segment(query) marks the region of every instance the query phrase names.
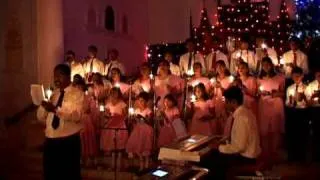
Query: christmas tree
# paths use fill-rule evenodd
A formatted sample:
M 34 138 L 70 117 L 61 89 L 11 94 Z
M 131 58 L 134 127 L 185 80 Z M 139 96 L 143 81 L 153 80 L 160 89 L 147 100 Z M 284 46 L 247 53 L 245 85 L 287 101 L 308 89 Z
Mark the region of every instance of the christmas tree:
M 239 0 L 237 1 L 233 1 L 233 5 L 224 5 L 218 7 L 218 21 L 216 25 L 215 32 L 225 39 L 228 39 L 228 37 L 232 37 L 238 40 L 246 34 L 250 33 L 250 37 L 255 37 L 262 36 L 269 37 L 270 26 L 269 21 L 269 0 L 264 0 L 256 2 L 252 2 L 248 0 Z M 254 43 L 250 43 L 253 45 L 254 49 Z
M 277 20 L 270 24 L 274 24 L 273 25 L 272 31 L 270 31 L 272 36 L 271 40 L 271 44 L 278 52 L 278 54 L 283 54 L 287 49 L 288 51 L 288 39 L 289 39 L 292 26 L 292 22 L 290 19 L 286 2 L 284 1 L 286 0 L 282 0 L 280 9 L 280 13 L 277 17 Z
M 201 19 L 200 24 L 198 28 L 194 28 L 193 39 L 195 40 L 197 48 L 197 52 L 200 52 L 201 54 L 206 55 L 210 53 L 211 51 L 212 43 L 212 39 L 215 35 L 213 31 L 213 28 L 215 27 L 212 26 L 208 17 L 206 8 L 203 8 L 202 12 L 201 10 Z
M 306 37 L 319 37 L 320 35 L 320 1 L 318 0 L 295 0 L 296 5 L 297 9 L 296 17 L 296 21 L 293 28 L 293 33 L 290 35 L 303 39 Z

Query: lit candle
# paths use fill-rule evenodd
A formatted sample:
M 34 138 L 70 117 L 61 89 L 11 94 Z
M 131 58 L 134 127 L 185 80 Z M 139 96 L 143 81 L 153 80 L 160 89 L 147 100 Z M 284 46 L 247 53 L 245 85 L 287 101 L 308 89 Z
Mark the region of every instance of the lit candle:
M 47 101 L 49 101 L 53 93 L 53 92 L 49 87 L 46 91 Z
M 284 65 L 285 63 L 284 59 L 281 57 L 280 58 L 280 65 Z
M 190 98 L 191 100 L 189 101 L 193 102 L 196 102 L 196 97 L 193 93 Z
M 232 83 L 234 81 L 234 77 L 232 75 L 229 77 L 229 81 Z
M 194 75 L 194 71 L 191 69 L 190 68 L 187 72 L 188 77 L 189 76 L 193 76 Z
M 261 48 L 266 49 L 269 47 L 264 43 L 262 43 L 261 46 Z
M 99 110 L 100 112 L 104 112 L 105 110 L 105 106 L 103 105 L 99 105 Z
M 152 81 L 154 79 L 154 75 L 151 73 L 149 76 L 149 77 Z
M 316 102 L 320 101 L 319 100 L 319 97 L 315 97 L 313 100 Z
M 210 81 L 212 84 L 216 83 L 216 78 L 214 77 L 210 79 Z
M 130 107 L 128 110 L 129 115 L 134 115 L 135 113 L 135 111 L 133 107 Z
M 119 88 L 120 88 L 120 84 L 119 83 L 115 83 L 114 86 L 114 87 Z
M 259 89 L 260 92 L 263 92 L 264 91 L 264 87 L 262 86 L 260 86 Z
M 240 58 L 241 57 L 241 53 L 239 51 L 236 55 L 237 58 Z
M 86 90 L 85 93 L 85 95 L 88 95 L 88 90 Z

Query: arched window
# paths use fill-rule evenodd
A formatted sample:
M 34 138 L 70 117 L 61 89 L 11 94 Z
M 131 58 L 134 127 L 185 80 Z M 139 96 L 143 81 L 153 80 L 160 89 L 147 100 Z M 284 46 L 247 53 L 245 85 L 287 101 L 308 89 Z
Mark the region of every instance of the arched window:
M 97 23 L 96 22 L 96 13 L 94 9 L 92 8 L 90 8 L 88 12 L 88 17 L 87 21 L 89 21 L 87 23 L 89 27 L 96 27 Z
M 128 34 L 128 19 L 126 15 L 125 14 L 122 18 L 122 31 L 124 34 Z
M 112 7 L 111 6 L 107 6 L 105 12 L 105 27 L 106 29 L 111 31 L 115 31 L 115 20 L 114 11 Z

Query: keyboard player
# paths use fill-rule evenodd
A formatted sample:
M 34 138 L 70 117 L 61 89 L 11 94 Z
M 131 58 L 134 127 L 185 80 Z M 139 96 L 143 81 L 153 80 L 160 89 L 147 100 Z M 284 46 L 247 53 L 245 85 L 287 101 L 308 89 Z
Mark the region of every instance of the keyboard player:
M 256 159 L 260 154 L 261 150 L 257 124 L 256 119 L 252 112 L 247 108 L 243 104 L 243 94 L 241 89 L 237 87 L 231 87 L 224 92 L 224 96 L 226 101 L 226 107 L 228 111 L 232 112 L 232 117 L 230 121 L 229 143 L 219 144 L 213 145 L 217 150 L 210 155 L 210 159 L 207 158 L 209 162 L 204 162 L 206 167 L 210 169 L 210 175 L 212 179 L 226 179 L 227 170 L 233 166 L 254 164 L 256 163 Z

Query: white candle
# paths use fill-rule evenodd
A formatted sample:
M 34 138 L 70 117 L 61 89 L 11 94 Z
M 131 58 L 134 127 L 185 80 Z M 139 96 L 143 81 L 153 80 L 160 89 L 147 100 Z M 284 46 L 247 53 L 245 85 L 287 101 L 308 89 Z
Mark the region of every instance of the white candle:
M 105 110 L 105 106 L 103 105 L 99 105 L 99 110 L 100 112 L 104 112 Z
M 284 59 L 281 57 L 280 58 L 280 65 L 284 65 L 285 63 Z
M 264 43 L 262 43 L 261 46 L 261 48 L 266 49 L 269 47 Z
M 229 81 L 232 83 L 234 81 L 234 77 L 232 75 L 229 77 Z
M 212 84 L 216 83 L 216 78 L 214 77 L 210 79 L 210 81 Z
M 149 76 L 149 77 L 152 81 L 154 79 L 154 75 L 151 73 Z
M 259 86 L 259 91 L 262 92 L 264 91 L 264 87 L 263 86 Z
M 47 101 L 49 101 L 53 93 L 54 92 L 50 89 L 47 89 L 46 91 Z
M 88 95 L 88 90 L 86 90 L 85 93 L 85 95 Z
M 193 102 L 196 102 L 196 97 L 193 93 L 190 98 L 191 100 L 189 101 Z
M 241 57 L 241 53 L 239 51 L 236 55 L 237 58 L 240 58 Z
M 134 115 L 135 113 L 135 111 L 133 107 L 130 107 L 128 110 L 129 115 Z
M 119 83 L 115 83 L 114 86 L 114 87 L 119 88 L 120 88 L 120 84 Z

